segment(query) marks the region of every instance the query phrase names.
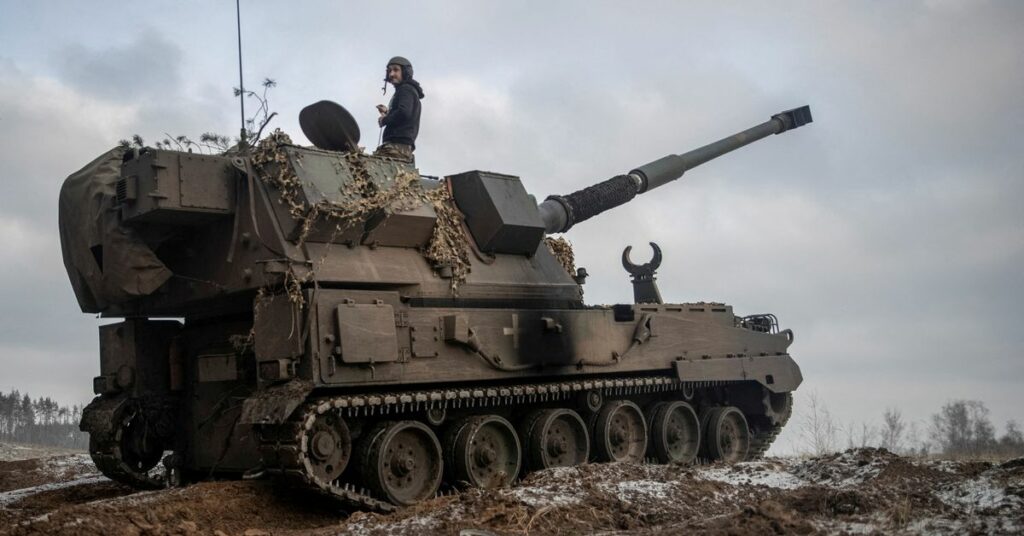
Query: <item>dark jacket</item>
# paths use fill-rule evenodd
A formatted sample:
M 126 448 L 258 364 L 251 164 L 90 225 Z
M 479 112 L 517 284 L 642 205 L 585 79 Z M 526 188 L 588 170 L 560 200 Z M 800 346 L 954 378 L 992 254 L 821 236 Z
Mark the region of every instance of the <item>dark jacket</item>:
M 421 110 L 420 100 L 425 96 L 417 80 L 412 79 L 407 82 L 402 82 L 395 88 L 395 92 L 390 102 L 388 114 L 384 117 L 381 123 L 384 127 L 383 142 L 395 143 L 409 145 L 415 148 L 415 141 L 418 134 Z

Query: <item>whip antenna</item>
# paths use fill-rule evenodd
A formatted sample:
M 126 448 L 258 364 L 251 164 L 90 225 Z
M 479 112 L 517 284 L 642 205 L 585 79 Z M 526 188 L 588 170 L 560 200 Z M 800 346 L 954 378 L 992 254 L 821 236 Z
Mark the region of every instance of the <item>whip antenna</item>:
M 240 139 L 240 144 L 244 151 L 247 144 L 246 137 L 245 118 L 244 103 L 245 95 L 242 66 L 242 46 L 241 37 L 240 14 L 240 0 L 236 0 L 236 18 L 238 42 L 238 56 L 239 78 L 239 93 L 241 118 Z

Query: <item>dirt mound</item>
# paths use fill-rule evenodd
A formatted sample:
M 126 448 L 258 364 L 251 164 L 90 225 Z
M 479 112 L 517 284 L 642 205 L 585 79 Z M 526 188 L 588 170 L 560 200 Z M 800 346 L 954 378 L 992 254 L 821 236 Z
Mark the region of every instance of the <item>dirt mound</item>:
M 150 535 L 191 534 L 236 534 L 255 536 L 274 534 L 359 535 L 448 534 L 483 535 L 577 533 L 628 534 L 676 534 L 681 532 L 717 535 L 855 533 L 954 534 L 970 533 L 993 534 L 1024 532 L 1024 463 L 1010 462 L 1000 465 L 978 462 L 926 461 L 903 458 L 878 449 L 859 449 L 835 455 L 806 459 L 773 459 L 730 466 L 713 465 L 693 467 L 622 464 L 588 465 L 537 472 L 511 488 L 491 491 L 471 490 L 436 498 L 388 515 L 361 512 L 345 513 L 343 507 L 306 494 L 278 488 L 272 481 L 212 482 L 157 492 L 137 492 L 83 471 L 68 479 L 0 493 L 0 534 L 127 534 Z M 58 475 L 51 468 L 65 460 L 46 470 L 24 463 L 27 473 Z

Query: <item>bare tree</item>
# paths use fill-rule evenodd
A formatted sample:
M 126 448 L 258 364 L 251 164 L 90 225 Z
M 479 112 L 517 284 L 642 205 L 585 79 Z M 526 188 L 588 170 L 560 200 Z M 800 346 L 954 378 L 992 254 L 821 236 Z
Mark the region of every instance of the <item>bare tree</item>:
M 837 450 L 838 438 L 840 431 L 840 427 L 836 425 L 833 417 L 824 402 L 820 400 L 816 391 L 812 391 L 809 395 L 804 416 L 800 426 L 800 431 L 803 443 L 813 455 L 822 455 L 832 453 Z
M 886 409 L 883 415 L 883 422 L 880 434 L 881 437 L 880 446 L 892 452 L 900 452 L 903 446 L 903 442 L 906 429 L 906 425 L 899 409 L 890 407 Z

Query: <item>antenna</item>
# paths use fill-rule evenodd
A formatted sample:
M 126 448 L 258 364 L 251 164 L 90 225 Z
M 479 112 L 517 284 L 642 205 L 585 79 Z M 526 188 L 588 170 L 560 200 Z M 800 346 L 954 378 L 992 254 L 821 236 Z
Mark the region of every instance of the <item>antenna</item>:
M 236 15 L 238 42 L 239 87 L 240 109 L 241 117 L 240 140 L 240 144 L 244 151 L 247 143 L 246 138 L 245 118 L 244 103 L 245 95 L 242 66 L 242 48 L 241 35 L 240 12 L 240 0 L 236 0 Z

